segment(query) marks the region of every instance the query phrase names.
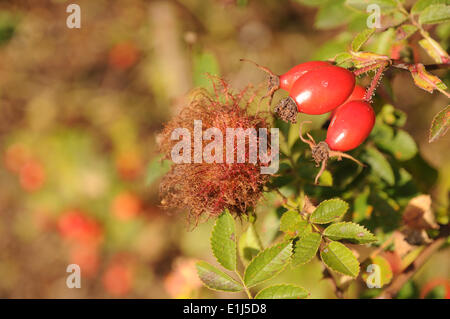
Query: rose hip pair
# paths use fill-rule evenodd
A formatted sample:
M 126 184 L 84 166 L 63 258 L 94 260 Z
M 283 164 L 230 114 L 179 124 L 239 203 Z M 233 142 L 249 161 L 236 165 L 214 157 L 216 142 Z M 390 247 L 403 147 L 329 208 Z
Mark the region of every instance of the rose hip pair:
M 327 136 L 325 140 L 316 144 L 311 135 L 307 134 L 309 139 L 305 139 L 301 134 L 302 124 L 300 126 L 300 139 L 311 147 L 312 154 L 317 166 L 322 166 L 315 179 L 316 185 L 320 177 L 325 170 L 329 158 L 336 157 L 340 160 L 344 157 L 350 159 L 363 166 L 363 164 L 348 154 L 344 153 L 357 147 L 368 137 L 375 123 L 375 114 L 367 100 L 367 95 L 364 88 L 355 84 L 355 75 L 346 69 L 336 66 L 324 61 L 311 61 L 297 65 L 284 74 L 278 76 L 268 69 L 249 60 L 270 75 L 269 82 L 269 90 L 265 97 L 270 97 L 270 102 L 276 90 L 283 89 L 289 92 L 289 96 L 279 102 L 275 109 L 275 113 L 286 122 L 296 123 L 297 112 L 315 115 L 331 112 L 331 121 L 327 131 Z
M 332 111 L 330 125 L 327 132 L 327 137 L 325 141 L 330 149 L 336 151 L 346 151 L 356 148 L 369 136 L 375 121 L 375 115 L 370 105 L 365 100 L 365 88 L 355 84 L 355 77 L 353 73 L 346 69 L 336 66 L 324 61 L 310 61 L 296 66 L 280 76 L 275 75 L 269 69 L 255 64 L 260 68 L 270 74 L 268 95 L 271 98 L 276 90 L 283 89 L 289 92 L 289 96 L 279 102 L 275 109 L 276 114 L 285 121 L 295 123 L 297 112 L 314 115 L 323 114 Z

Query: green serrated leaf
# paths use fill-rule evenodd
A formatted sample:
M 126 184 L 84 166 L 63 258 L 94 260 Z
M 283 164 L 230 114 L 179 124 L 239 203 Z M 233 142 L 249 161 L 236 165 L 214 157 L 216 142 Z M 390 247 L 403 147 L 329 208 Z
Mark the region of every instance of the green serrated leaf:
M 450 105 L 449 105 L 443 109 L 438 113 L 436 115 L 433 119 L 430 130 L 429 137 L 429 143 L 433 142 L 442 136 L 446 134 L 446 133 L 450 127 Z
M 419 16 L 419 23 L 422 24 L 433 24 L 445 22 L 450 20 L 450 5 L 440 4 L 436 4 L 438 5 L 431 5 L 421 12 Z
M 419 13 L 431 5 L 444 4 L 449 4 L 449 0 L 418 0 L 413 6 L 411 10 L 411 13 L 415 14 Z
M 360 269 L 358 261 L 351 251 L 351 250 L 341 243 L 335 241 L 331 241 L 322 249 L 321 253 L 321 258 L 324 263 L 332 270 L 342 274 L 357 278 Z
M 450 59 L 449 55 L 448 54 L 440 45 L 440 44 L 433 39 L 429 37 L 428 37 L 419 41 L 420 46 L 427 52 L 429 56 L 433 58 L 437 63 L 447 63 Z
M 419 63 L 408 66 L 408 68 L 413 78 L 415 85 L 431 93 L 436 89 L 442 91 L 447 89 L 446 85 L 436 76 L 428 72 L 425 68 L 423 64 Z
M 373 61 L 378 60 L 382 60 L 389 61 L 390 59 L 388 56 L 375 53 L 371 52 L 365 52 L 361 51 L 355 52 L 351 51 L 352 59 L 353 62 L 357 68 L 361 68 L 371 64 Z
M 361 244 L 371 243 L 376 241 L 376 237 L 368 230 L 364 227 L 355 223 L 349 222 L 339 222 L 341 223 L 336 223 L 329 226 L 323 231 L 323 235 L 333 240 L 346 240 L 354 243 Z
M 395 178 L 394 173 L 391 166 L 383 154 L 373 147 L 367 147 L 366 151 L 363 155 L 364 161 L 368 163 L 372 170 L 376 175 L 380 177 L 387 182 L 391 186 L 395 184 Z
M 280 221 L 280 230 L 288 235 L 288 236 L 293 237 L 297 236 L 302 234 L 306 228 L 308 224 L 307 221 L 302 218 L 298 212 L 294 211 L 288 211 L 284 213 L 283 214 Z
M 286 266 L 292 253 L 292 242 L 287 242 L 280 244 L 264 250 L 257 255 L 250 263 L 245 270 L 244 279 L 245 284 L 249 287 L 251 287 L 261 283 L 271 278 L 283 270 Z
M 367 29 L 357 34 L 352 43 L 351 45 L 352 51 L 359 51 L 363 44 L 367 42 L 370 37 L 374 34 L 375 30 L 376 29 Z
M 293 256 L 292 261 L 292 265 L 295 266 L 301 265 L 307 263 L 315 256 L 320 245 L 321 239 L 321 234 L 317 233 L 309 231 L 310 232 L 305 232 L 305 234 L 295 243 L 295 247 Z
M 226 269 L 234 271 L 236 268 L 236 256 L 237 252 L 236 245 L 236 239 L 235 222 L 233 218 L 229 212 L 227 210 L 218 217 L 212 232 L 211 241 L 211 247 L 214 255 L 219 263 Z
M 206 262 L 202 261 L 198 261 L 196 265 L 198 276 L 205 286 L 213 290 L 216 290 L 232 292 L 237 292 L 241 291 L 243 287 L 235 280 L 231 277 L 225 273 Z
M 240 236 L 238 244 L 238 248 L 241 260 L 244 265 L 246 265 L 262 250 L 262 246 L 253 224 L 250 224 L 246 231 Z
M 307 298 L 309 294 L 307 290 L 301 287 L 295 285 L 287 284 L 280 284 L 278 285 L 274 285 L 266 288 L 260 291 L 255 297 L 255 299 L 302 299 Z
M 346 0 L 346 5 L 358 10 L 366 12 L 367 8 L 367 6 L 371 4 L 375 4 L 379 6 L 382 13 L 386 13 L 396 9 L 397 7 L 395 0 Z
M 336 198 L 336 199 L 327 200 L 320 203 L 320 204 L 313 212 L 310 217 L 310 222 L 317 224 L 325 224 L 331 222 L 344 215 L 348 209 L 348 204 L 344 201 L 340 199 Z

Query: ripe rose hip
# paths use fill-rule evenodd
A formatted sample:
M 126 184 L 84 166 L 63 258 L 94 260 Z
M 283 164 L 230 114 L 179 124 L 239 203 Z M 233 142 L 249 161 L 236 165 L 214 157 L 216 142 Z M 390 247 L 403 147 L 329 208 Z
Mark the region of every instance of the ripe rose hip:
M 336 157 L 340 160 L 343 158 L 349 159 L 355 162 L 361 166 L 365 165 L 350 155 L 346 153 L 339 150 L 333 149 L 334 144 L 328 145 L 329 141 L 327 140 L 316 143 L 314 139 L 311 135 L 307 133 L 308 139 L 304 138 L 301 133 L 302 131 L 302 127 L 304 123 L 311 123 L 311 121 L 305 121 L 300 123 L 299 131 L 300 133 L 300 138 L 304 143 L 308 144 L 311 149 L 313 158 L 316 163 L 316 167 L 320 166 L 320 170 L 316 176 L 315 180 L 315 184 L 318 184 L 319 179 L 325 170 L 327 165 L 328 160 L 331 158 Z M 345 125 L 341 126 L 337 125 L 339 129 L 335 129 L 332 131 L 332 135 L 338 134 L 339 138 L 348 136 L 353 137 L 355 134 L 355 132 L 349 132 L 352 134 L 347 134 Z M 347 115 L 347 104 L 357 104 L 356 111 L 358 111 L 358 105 L 363 104 L 369 105 L 368 103 L 363 101 L 351 101 L 344 104 L 345 115 Z M 333 123 L 336 118 L 342 123 L 340 115 L 342 111 L 338 110 L 336 114 L 331 123 Z M 343 131 L 339 131 L 340 127 L 345 129 Z M 352 143 L 352 138 L 348 140 Z M 352 105 L 350 108 L 350 113 L 351 111 Z
M 369 135 L 375 123 L 375 114 L 369 103 L 360 100 L 348 102 L 337 109 L 332 119 L 327 132 L 326 142 L 331 150 L 345 152 L 353 149 L 359 146 Z
M 347 101 L 360 100 L 364 100 L 366 92 L 366 89 L 363 87 L 359 85 L 355 85 L 355 87 L 352 93 L 348 99 Z
M 352 93 L 346 102 L 357 100 L 364 100 L 366 92 L 366 89 L 363 87 L 359 85 L 355 85 L 355 87 Z M 339 107 L 333 110 L 330 115 L 330 119 L 332 118 L 337 110 L 340 106 Z
M 323 61 L 311 61 L 299 64 L 295 66 L 287 72 L 279 76 L 279 88 L 280 88 L 289 92 L 296 81 L 302 76 L 308 72 L 317 68 L 326 66 L 330 66 L 330 63 Z
M 278 89 L 282 89 L 289 92 L 296 81 L 302 76 L 308 72 L 315 69 L 326 66 L 330 66 L 331 64 L 325 61 L 311 61 L 299 64 L 295 66 L 285 73 L 281 75 L 277 75 L 272 72 L 269 68 L 262 66 L 250 60 L 244 59 L 239 59 L 242 61 L 249 62 L 255 65 L 260 69 L 269 74 L 268 89 L 268 93 L 262 98 L 270 97 L 269 106 L 271 103 L 271 101 L 274 94 Z
M 279 117 L 286 121 L 296 122 L 296 116 L 298 112 L 315 115 L 327 113 L 340 105 L 346 101 L 352 93 L 355 85 L 355 77 L 352 72 L 340 67 L 334 66 L 325 66 L 309 71 L 298 79 L 292 87 L 288 98 L 281 100 L 275 109 Z

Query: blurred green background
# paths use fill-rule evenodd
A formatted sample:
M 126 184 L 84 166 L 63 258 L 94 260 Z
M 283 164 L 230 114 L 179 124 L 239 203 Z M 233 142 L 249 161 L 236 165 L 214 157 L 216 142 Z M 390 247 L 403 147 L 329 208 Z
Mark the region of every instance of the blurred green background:
M 162 211 L 158 206 L 158 181 L 166 168 L 158 162 L 156 135 L 163 125 L 185 102 L 186 92 L 197 86 L 210 87 L 204 72 L 221 75 L 238 89 L 250 83 L 260 84 L 266 80 L 263 73 L 252 66 L 238 61 L 245 57 L 269 66 L 276 73 L 283 73 L 296 64 L 312 59 L 327 59 L 346 49 L 353 36 L 364 27 L 366 15 L 346 8 L 340 0 L 319 11 L 293 0 L 216 0 L 38 1 L 13 0 L 0 2 L 0 147 L 2 159 L 0 170 L 0 298 L 90 298 L 113 297 L 156 298 L 209 297 L 233 298 L 233 294 L 211 292 L 201 287 L 195 273 L 194 260 L 203 259 L 213 262 L 208 240 L 213 221 L 202 224 L 193 230 L 188 229 L 184 213 Z M 416 140 L 423 156 L 440 172 L 441 183 L 448 185 L 450 178 L 450 136 L 428 145 L 428 129 L 434 115 L 447 103 L 445 97 L 423 91 L 415 87 L 408 74 L 398 73 L 392 81 L 396 107 L 407 113 L 408 120 L 405 128 Z M 276 280 L 300 283 L 311 291 L 311 298 L 334 298 L 331 284 L 321 279 L 320 262 L 314 262 L 286 272 Z M 449 278 L 450 261 L 448 253 L 435 254 L 408 289 L 417 290 L 432 278 Z M 268 196 L 259 210 L 263 240 L 278 228 L 275 216 L 276 200 Z M 69 29 L 66 25 L 66 6 L 73 1 L 81 6 L 82 29 Z M 72 263 L 80 264 L 82 274 L 82 289 L 68 289 L 66 266 Z M 275 101 L 285 93 L 277 92 Z

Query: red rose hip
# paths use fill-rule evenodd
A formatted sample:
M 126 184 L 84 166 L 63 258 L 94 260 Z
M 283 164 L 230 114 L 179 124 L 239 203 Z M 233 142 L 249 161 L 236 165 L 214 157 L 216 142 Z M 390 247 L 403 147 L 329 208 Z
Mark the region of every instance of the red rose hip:
M 364 100 L 365 98 L 366 93 L 366 89 L 363 87 L 359 85 L 355 85 L 355 87 L 351 95 L 347 100 L 346 102 L 348 102 L 356 100 Z M 339 108 L 340 106 L 339 107 L 333 110 L 330 115 L 330 119 L 331 119 Z
M 348 99 L 347 101 L 360 100 L 364 100 L 366 92 L 366 89 L 363 87 L 359 85 L 355 85 L 355 87 L 352 93 Z
M 296 81 L 292 87 L 290 94 L 297 104 L 299 112 L 310 114 L 323 114 L 328 112 L 335 108 L 347 100 L 352 93 L 355 85 L 355 77 L 351 72 L 343 68 L 335 66 L 329 66 L 313 70 L 307 73 Z
M 281 75 L 277 75 L 272 72 L 268 67 L 262 66 L 255 62 L 247 59 L 240 59 L 240 61 L 248 62 L 253 64 L 260 69 L 269 74 L 268 87 L 268 93 L 262 98 L 270 97 L 269 106 L 271 103 L 271 101 L 274 94 L 278 89 L 282 89 L 289 92 L 296 81 L 305 74 L 310 71 L 314 70 L 318 68 L 332 65 L 328 62 L 324 61 L 311 61 L 299 64 L 295 66 L 285 73 Z
M 323 61 L 310 61 L 308 62 L 302 63 L 295 66 L 287 72 L 279 76 L 279 88 L 283 89 L 289 92 L 294 84 L 299 78 L 305 74 L 310 71 L 318 68 L 327 66 L 331 66 L 330 63 Z
M 355 77 L 352 72 L 340 67 L 334 66 L 325 66 L 310 71 L 306 73 L 297 80 L 292 87 L 288 98 L 281 100 L 275 109 L 275 111 L 281 119 L 295 123 L 296 121 L 296 116 L 298 112 L 314 115 L 328 113 L 343 103 L 349 98 L 353 91 L 355 86 Z
M 328 128 L 326 140 L 325 141 L 331 150 L 345 152 L 353 149 L 359 146 L 369 135 L 375 123 L 375 114 L 371 106 L 365 101 L 358 100 L 348 102 L 337 109 Z

